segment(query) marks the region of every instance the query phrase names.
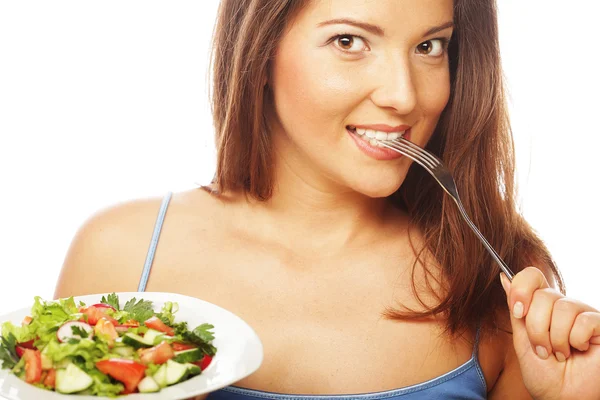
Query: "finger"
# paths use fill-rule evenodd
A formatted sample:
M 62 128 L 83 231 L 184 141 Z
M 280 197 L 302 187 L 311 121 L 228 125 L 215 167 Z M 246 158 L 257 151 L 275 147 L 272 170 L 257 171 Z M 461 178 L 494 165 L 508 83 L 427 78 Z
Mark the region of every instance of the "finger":
M 525 317 L 527 314 L 535 291 L 539 289 L 549 288 L 549 285 L 543 273 L 538 269 L 534 267 L 527 267 L 516 275 L 514 277 L 511 283 L 510 287 L 509 306 L 513 316 L 518 319 Z
M 599 341 L 596 337 L 600 336 L 600 313 L 596 312 L 584 312 L 579 314 L 576 318 L 570 333 L 569 342 L 571 346 L 581 351 L 586 351 L 589 349 L 590 343 L 595 344 Z
M 579 301 L 565 297 L 560 297 L 554 304 L 550 329 L 550 341 L 557 360 L 563 362 L 570 356 L 570 334 L 576 319 L 579 314 L 589 311 L 595 311 L 593 308 Z
M 510 311 L 509 313 L 513 335 L 513 340 L 514 346 L 518 359 L 522 359 L 531 356 L 535 356 L 528 335 L 524 319 L 516 319 Z M 510 307 L 510 301 L 511 283 L 503 272 L 500 275 L 502 285 L 507 296 L 507 301 Z
M 541 359 L 547 359 L 553 350 L 550 338 L 550 329 L 552 318 L 554 303 L 562 297 L 562 294 L 551 288 L 545 288 L 534 291 L 525 321 L 525 326 L 527 331 L 527 335 L 532 346 L 532 348 Z

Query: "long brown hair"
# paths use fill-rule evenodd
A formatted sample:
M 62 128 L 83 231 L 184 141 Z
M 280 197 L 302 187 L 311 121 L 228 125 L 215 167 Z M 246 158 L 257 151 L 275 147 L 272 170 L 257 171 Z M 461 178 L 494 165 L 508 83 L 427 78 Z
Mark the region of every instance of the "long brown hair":
M 516 206 L 515 162 L 513 142 L 508 117 L 500 58 L 495 0 L 454 0 L 454 33 L 449 49 L 451 80 L 451 96 L 427 148 L 441 158 L 453 173 L 465 208 L 475 224 L 515 273 L 530 265 L 547 268 L 554 276 L 560 290 L 564 292 L 564 284 L 548 250 L 529 224 L 521 216 Z M 218 191 L 241 190 L 260 200 L 266 200 L 272 195 L 273 179 L 271 171 L 272 149 L 265 118 L 265 84 L 269 63 L 289 22 L 308 0 L 221 0 L 213 46 L 213 85 L 212 100 L 218 156 L 218 163 L 214 182 Z M 422 232 L 425 244 L 418 250 L 412 247 L 418 259 L 413 266 L 413 290 L 419 299 L 414 277 L 418 263 L 425 269 L 428 286 L 436 276 L 421 258 L 425 251 L 433 255 L 443 270 L 443 294 L 434 307 L 421 302 L 426 311 L 416 311 L 404 308 L 387 310 L 386 316 L 397 319 L 413 319 L 442 315 L 447 318 L 447 331 L 457 334 L 483 324 L 491 327 L 495 325 L 495 311 L 506 310 L 505 296 L 500 284 L 498 267 L 479 241 L 462 220 L 457 207 L 424 170 L 413 163 L 402 187 L 390 198 L 409 213 L 412 226 Z

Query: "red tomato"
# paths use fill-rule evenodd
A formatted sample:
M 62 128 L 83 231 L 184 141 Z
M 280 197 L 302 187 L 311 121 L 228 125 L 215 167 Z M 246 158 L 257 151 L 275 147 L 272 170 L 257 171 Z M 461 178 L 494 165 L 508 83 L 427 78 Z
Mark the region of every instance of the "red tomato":
M 104 313 L 102 308 L 98 308 L 94 306 L 92 306 L 79 310 L 87 316 L 87 323 L 93 326 L 103 317 L 107 319 L 114 325 L 118 325 L 118 321 Z
M 32 317 L 28 316 L 27 316 L 23 319 L 22 324 L 23 325 L 28 325 L 33 321 Z
M 47 374 L 43 382 L 44 385 L 49 387 L 54 388 L 55 387 L 56 371 L 55 369 L 50 369 Z
M 114 345 L 114 340 L 118 338 L 119 336 L 116 330 L 114 325 L 109 321 L 108 317 L 104 316 L 104 317 L 100 318 L 96 324 L 94 328 L 94 333 L 98 336 L 100 336 L 107 339 L 109 346 Z
M 113 306 L 103 303 L 98 303 L 93 305 L 93 307 L 99 308 L 102 309 L 102 308 L 107 309 L 112 309 L 113 311 L 117 311 L 116 310 Z
M 210 364 L 213 358 L 212 356 L 204 355 L 204 357 L 199 361 L 198 361 L 191 363 L 200 367 L 202 371 L 206 369 Z
M 174 351 L 169 344 L 165 340 L 158 345 L 147 349 L 142 350 L 140 353 L 140 361 L 144 364 L 162 364 L 173 358 L 175 356 Z
M 23 356 L 24 352 L 27 348 L 18 345 L 14 347 L 16 348 L 15 349 L 16 353 L 20 359 Z
M 39 383 L 41 379 L 42 370 L 41 365 L 41 354 L 38 350 L 24 349 L 23 353 L 23 357 L 25 361 L 25 379 L 27 383 Z
M 24 348 L 31 349 L 35 350 L 36 349 L 33 345 L 35 339 L 32 339 L 26 342 L 18 343 L 18 346 L 20 346 Z
M 166 333 L 168 335 L 172 336 L 175 334 L 174 329 L 168 326 L 161 321 L 158 317 L 154 316 L 144 322 L 145 325 L 149 328 L 158 331 Z
M 96 368 L 105 374 L 106 374 L 123 383 L 127 392 L 132 393 L 137 387 L 140 381 L 144 378 L 145 374 L 146 366 L 131 360 L 112 358 L 114 359 L 103 360 L 96 363 Z
M 180 351 L 192 349 L 198 347 L 196 346 L 191 344 L 187 344 L 178 342 L 175 342 L 171 344 L 171 345 L 174 351 Z

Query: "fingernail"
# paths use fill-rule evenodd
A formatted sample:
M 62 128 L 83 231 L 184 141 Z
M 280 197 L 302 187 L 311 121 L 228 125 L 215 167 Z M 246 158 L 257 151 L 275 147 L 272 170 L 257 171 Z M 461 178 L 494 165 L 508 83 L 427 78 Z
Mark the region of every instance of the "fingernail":
M 556 359 L 560 362 L 565 362 L 566 360 L 566 358 L 564 354 L 560 352 L 556 352 L 555 355 Z
M 504 273 L 500 273 L 500 277 L 501 283 L 506 294 L 508 295 L 510 288 L 510 283 L 506 277 Z
M 515 318 L 519 319 L 523 317 L 523 313 L 524 309 L 523 304 L 520 302 L 516 302 L 513 307 L 513 314 Z
M 536 348 L 536 352 L 539 357 L 544 360 L 548 358 L 548 352 L 546 348 L 542 346 L 537 346 Z

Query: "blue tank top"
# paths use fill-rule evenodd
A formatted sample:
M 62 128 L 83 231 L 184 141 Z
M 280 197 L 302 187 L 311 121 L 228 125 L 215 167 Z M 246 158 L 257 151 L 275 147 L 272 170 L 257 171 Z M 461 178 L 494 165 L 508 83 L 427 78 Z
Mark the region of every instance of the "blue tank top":
M 360 394 L 324 395 L 282 394 L 232 386 L 226 387 L 210 394 L 207 400 L 262 400 L 266 399 L 281 400 L 349 400 L 353 399 L 366 400 L 384 399 L 389 400 L 398 399 L 405 400 L 428 399 L 444 399 L 479 400 L 487 398 L 487 389 L 485 379 L 478 360 L 478 345 L 480 333 L 478 328 L 471 358 L 464 364 L 445 374 L 422 383 L 392 390 Z M 163 200 L 158 215 L 139 285 L 137 291 L 144 292 L 146 287 L 152 265 L 160 234 L 172 193 L 168 193 Z

